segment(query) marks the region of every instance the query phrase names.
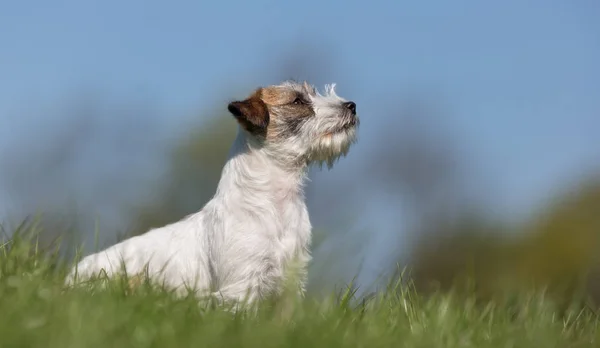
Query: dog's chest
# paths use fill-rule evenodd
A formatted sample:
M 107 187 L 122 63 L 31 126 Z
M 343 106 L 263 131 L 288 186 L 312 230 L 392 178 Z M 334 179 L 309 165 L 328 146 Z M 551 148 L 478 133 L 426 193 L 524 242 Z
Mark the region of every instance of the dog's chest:
M 276 213 L 280 220 L 278 238 L 282 251 L 284 259 L 288 260 L 295 259 L 304 254 L 307 254 L 310 242 L 311 230 L 311 226 L 307 209 L 302 192 L 279 191 L 276 195 L 275 207 Z

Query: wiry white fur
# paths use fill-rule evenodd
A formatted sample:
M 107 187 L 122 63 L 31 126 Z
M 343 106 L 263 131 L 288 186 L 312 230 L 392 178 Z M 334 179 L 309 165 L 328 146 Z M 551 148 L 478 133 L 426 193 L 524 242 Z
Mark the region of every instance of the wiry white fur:
M 326 163 L 329 169 L 343 155 L 345 156 L 356 139 L 356 127 L 348 128 L 343 132 L 335 132 L 342 125 L 348 123 L 350 115 L 340 111 L 342 103 L 348 101 L 335 93 L 335 84 L 325 85 L 325 94 L 321 94 L 312 86 L 305 83 L 301 85 L 293 82 L 285 82 L 281 85 L 299 91 L 305 91 L 309 98 L 316 116 L 303 124 L 300 134 L 279 140 L 269 145 L 273 152 L 278 152 L 280 157 L 287 156 L 287 162 L 302 161 L 320 164 Z M 278 123 L 277 118 L 273 122 Z
M 240 128 L 214 197 L 200 211 L 172 224 L 151 230 L 145 234 L 128 239 L 105 250 L 86 257 L 74 268 L 67 279 L 68 284 L 105 272 L 109 277 L 123 271 L 130 275 L 145 274 L 169 287 L 182 292 L 193 288 L 199 296 L 214 295 L 224 300 L 236 302 L 244 300 L 251 302 L 267 296 L 281 293 L 289 279 L 300 294 L 304 293 L 306 278 L 306 266 L 310 259 L 309 248 L 311 237 L 311 227 L 303 191 L 308 165 L 314 161 L 329 161 L 347 151 L 355 136 L 354 130 L 330 136 L 322 135 L 335 127 L 335 119 L 340 119 L 340 103 L 344 101 L 335 94 L 333 87 L 329 87 L 325 96 L 315 93 L 310 96 L 315 112 L 314 120 L 306 124 L 300 135 L 274 141 L 266 144 Z M 294 83 L 284 83 L 285 88 L 308 88 Z M 297 161 L 302 156 L 306 161 Z
M 310 147 L 311 161 L 326 162 L 330 169 L 336 160 L 342 155 L 346 155 L 351 145 L 356 140 L 356 128 L 350 128 L 343 133 L 335 132 L 328 136 L 320 136 L 324 130 L 331 132 L 341 123 L 348 122 L 344 117 L 340 118 L 339 111 L 339 105 L 347 100 L 338 96 L 335 91 L 335 84 L 325 86 L 326 93 L 324 96 L 316 92 L 316 96 L 310 98 L 316 114 L 318 115 L 316 124 L 312 125 L 308 132 L 311 132 L 314 139 Z

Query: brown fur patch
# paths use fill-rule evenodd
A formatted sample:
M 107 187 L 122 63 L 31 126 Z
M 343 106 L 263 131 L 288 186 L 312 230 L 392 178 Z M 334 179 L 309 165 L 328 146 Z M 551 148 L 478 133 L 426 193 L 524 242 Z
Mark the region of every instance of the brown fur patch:
M 280 87 L 268 87 L 262 89 L 260 97 L 266 104 L 273 106 L 285 105 L 294 101 L 298 93 L 295 91 Z
M 314 110 L 309 104 L 307 95 L 292 88 L 277 86 L 271 86 L 258 89 L 246 99 L 242 101 L 236 101 L 229 104 L 228 109 L 245 129 L 254 134 L 264 136 L 268 139 L 280 138 L 290 136 L 298 133 L 305 120 L 314 115 Z M 315 92 L 306 82 L 304 87 L 308 93 Z M 303 104 L 295 104 L 294 101 L 298 98 L 302 100 Z M 275 118 L 278 122 L 272 122 Z
M 269 122 L 269 114 L 267 106 L 261 98 L 261 89 L 259 89 L 248 98 L 242 101 L 236 101 L 232 102 L 228 105 L 228 109 L 236 118 L 243 127 L 250 132 L 255 134 L 264 133 Z
M 313 108 L 309 105 L 308 96 L 297 90 L 290 88 L 275 86 L 274 87 L 263 88 L 261 96 L 269 108 L 271 117 L 276 119 L 278 122 L 271 122 L 268 127 L 267 134 L 267 139 L 274 140 L 278 138 L 286 138 L 293 135 L 297 135 L 306 120 L 315 114 Z M 303 104 L 294 104 L 295 99 L 300 99 Z

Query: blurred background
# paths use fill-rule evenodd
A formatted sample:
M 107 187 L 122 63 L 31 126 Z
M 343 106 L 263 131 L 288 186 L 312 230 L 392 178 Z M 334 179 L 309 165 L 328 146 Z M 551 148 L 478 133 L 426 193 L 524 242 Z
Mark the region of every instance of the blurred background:
M 547 286 L 560 294 L 582 288 L 600 298 L 600 112 L 600 3 L 594 0 L 565 2 L 549 0 L 488 2 L 473 1 L 211 1 L 157 1 L 145 0 L 89 2 L 75 0 L 3 2 L 0 6 L 0 222 L 7 237 L 24 221 L 41 216 L 42 242 L 49 244 L 59 236 L 69 235 L 69 248 L 83 243 L 87 252 L 178 219 L 201 208 L 213 194 L 237 126 L 225 108 L 229 101 L 247 96 L 254 88 L 289 79 L 307 80 L 318 86 L 335 81 L 339 95 L 357 102 L 361 125 L 358 144 L 331 171 L 314 169 L 306 192 L 314 229 L 314 260 L 310 270 L 310 292 L 323 295 L 353 280 L 364 292 L 375 290 L 402 268 L 409 267 L 417 287 L 426 291 L 469 283 L 460 279 L 475 279 L 475 290 L 483 296 L 516 289 Z

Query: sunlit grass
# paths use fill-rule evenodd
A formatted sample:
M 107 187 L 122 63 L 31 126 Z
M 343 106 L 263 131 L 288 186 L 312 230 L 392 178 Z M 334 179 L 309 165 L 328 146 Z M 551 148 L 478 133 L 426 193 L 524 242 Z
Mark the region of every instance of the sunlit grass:
M 199 304 L 193 297 L 177 298 L 169 292 L 145 283 L 132 290 L 124 279 L 115 279 L 103 287 L 92 284 L 80 288 L 68 289 L 62 286 L 67 264 L 61 263 L 56 248 L 41 249 L 32 234 L 20 231 L 15 238 L 0 241 L 0 347 L 229 347 L 234 346 L 257 347 L 331 347 L 344 346 L 377 347 L 583 347 L 596 345 L 598 322 L 596 315 L 586 307 L 575 305 L 567 309 L 560 308 L 543 293 L 522 293 L 501 301 L 480 302 L 467 295 L 449 292 L 424 296 L 417 293 L 408 281 L 398 280 L 371 296 L 358 299 L 355 287 L 349 286 L 327 298 L 308 298 L 299 303 L 286 298 L 264 302 L 257 314 L 227 312 L 206 304 Z

